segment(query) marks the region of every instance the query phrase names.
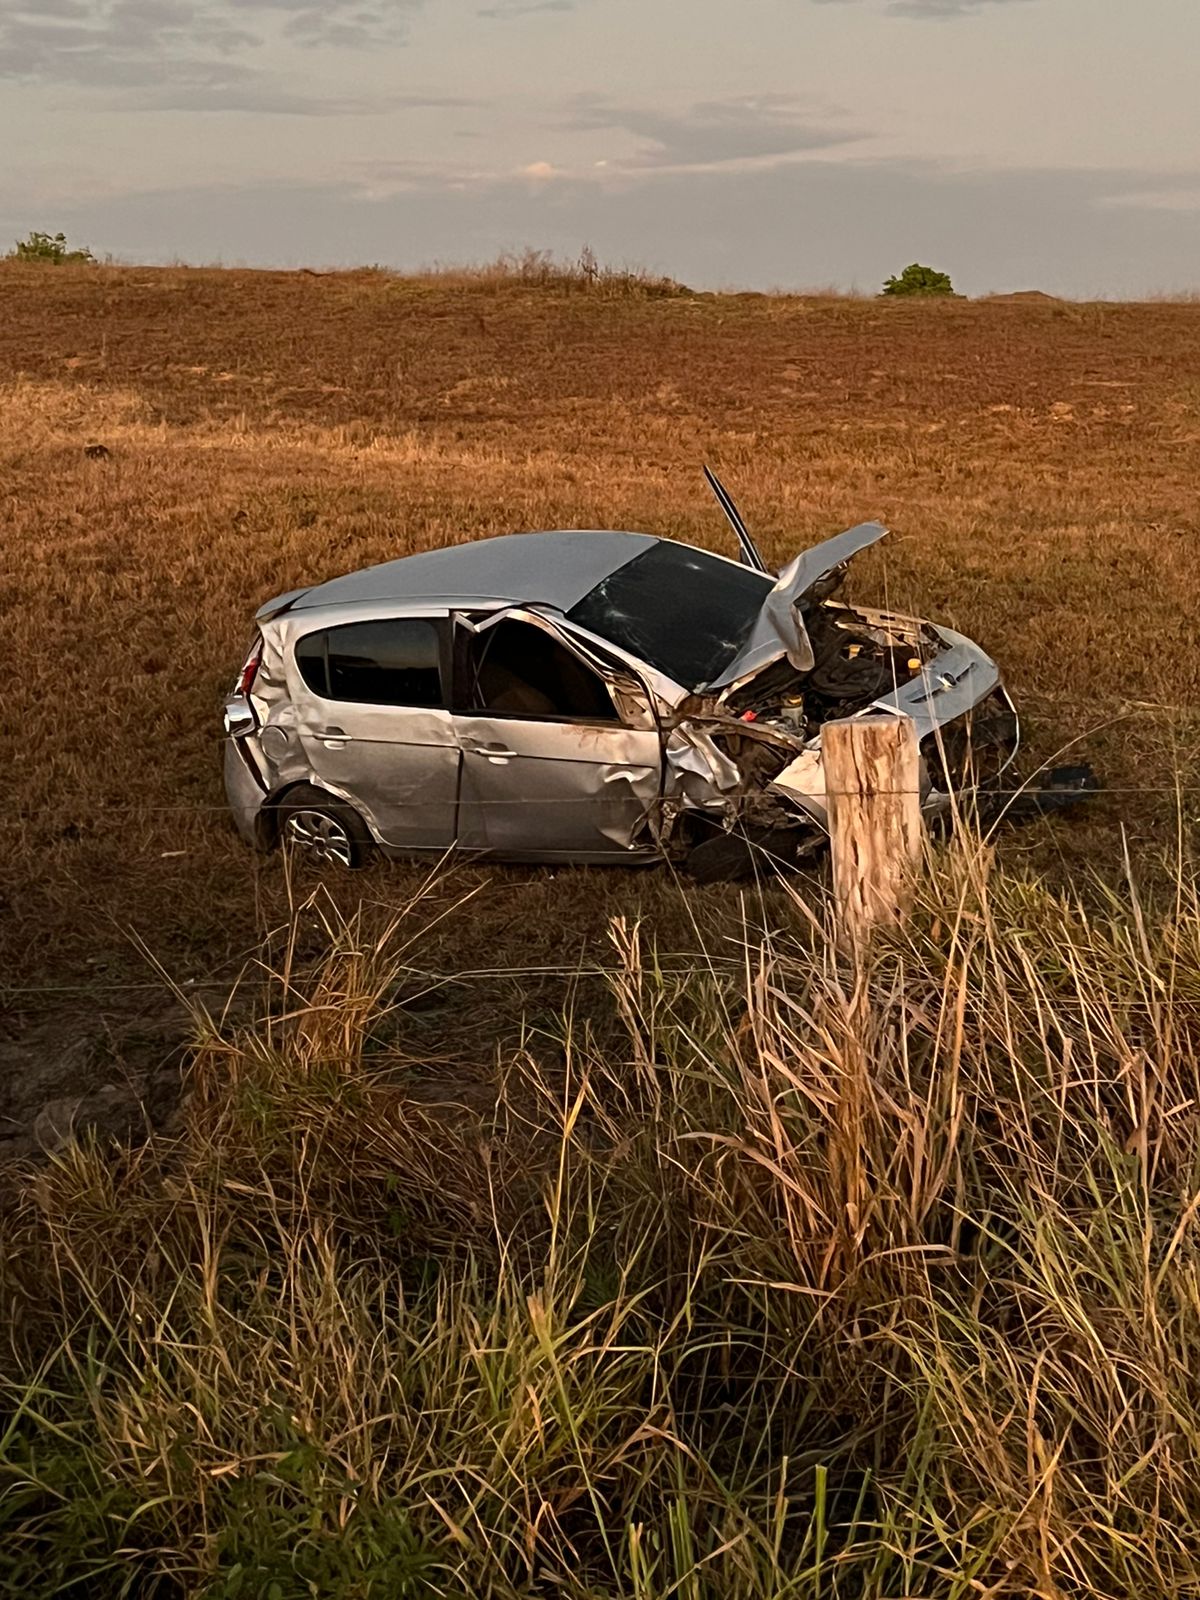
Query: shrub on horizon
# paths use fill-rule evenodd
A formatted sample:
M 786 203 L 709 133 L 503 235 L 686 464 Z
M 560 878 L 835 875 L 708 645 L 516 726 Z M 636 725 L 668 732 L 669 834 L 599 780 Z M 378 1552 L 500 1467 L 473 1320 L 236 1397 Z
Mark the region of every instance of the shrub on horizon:
M 927 266 L 914 263 L 904 269 L 902 273 L 890 277 L 885 281 L 882 291 L 882 296 L 905 296 L 954 295 L 954 289 L 949 275 Z
M 8 258 L 13 260 L 42 262 L 54 265 L 69 264 L 93 264 L 96 258 L 88 247 L 71 248 L 64 233 L 51 234 L 34 230 L 25 239 L 17 241 Z

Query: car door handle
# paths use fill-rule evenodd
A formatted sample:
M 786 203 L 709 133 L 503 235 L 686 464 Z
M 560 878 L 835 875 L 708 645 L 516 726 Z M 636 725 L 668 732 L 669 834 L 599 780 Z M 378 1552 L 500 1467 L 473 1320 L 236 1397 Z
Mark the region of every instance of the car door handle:
M 463 748 L 466 752 L 480 754 L 490 759 L 507 759 L 515 756 L 517 752 L 497 742 L 486 742 L 468 738 L 463 740 Z
M 345 730 L 338 726 L 331 725 L 326 727 L 323 731 L 322 737 L 346 738 Z

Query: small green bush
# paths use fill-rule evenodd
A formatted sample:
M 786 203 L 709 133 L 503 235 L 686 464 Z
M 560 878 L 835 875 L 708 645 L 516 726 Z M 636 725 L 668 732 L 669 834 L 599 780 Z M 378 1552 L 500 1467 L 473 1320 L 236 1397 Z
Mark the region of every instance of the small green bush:
M 949 275 L 927 266 L 914 263 L 904 269 L 901 274 L 891 276 L 886 280 L 882 290 L 883 296 L 954 295 L 954 289 Z
M 26 239 L 16 242 L 9 259 L 42 262 L 54 265 L 69 264 L 90 264 L 95 262 L 95 257 L 89 248 L 70 248 L 66 236 L 61 232 L 54 235 L 33 230 Z

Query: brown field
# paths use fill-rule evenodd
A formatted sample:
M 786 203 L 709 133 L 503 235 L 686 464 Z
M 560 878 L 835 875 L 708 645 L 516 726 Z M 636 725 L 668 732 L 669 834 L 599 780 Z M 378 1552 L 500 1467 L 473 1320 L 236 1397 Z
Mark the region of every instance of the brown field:
M 215 1600 L 710 1600 L 1194 1599 L 1200 1592 L 1200 914 L 1195 877 L 1200 306 L 703 297 L 619 276 L 588 286 L 527 264 L 472 277 L 0 268 L 3 744 L 0 1156 L 49 1151 L 0 1170 L 0 1594 Z M 1096 807 L 982 841 L 969 828 L 930 853 L 911 917 L 854 965 L 827 939 L 812 878 L 700 890 L 663 871 L 377 867 L 324 889 L 244 850 L 225 821 L 218 772 L 218 710 L 265 595 L 430 544 L 543 525 L 627 525 L 729 546 L 698 469 L 706 458 L 730 481 L 770 558 L 872 515 L 896 529 L 855 575 L 858 595 L 945 618 L 999 655 L 1026 714 L 1030 761 L 1088 755 L 1110 784 Z
M 1179 818 L 1195 818 L 1198 582 L 1196 487 L 1200 479 L 1200 306 L 1014 302 L 918 304 L 662 292 L 635 284 L 528 283 L 501 275 L 405 280 L 374 272 L 334 275 L 131 269 L 5 268 L 0 271 L 0 587 L 6 672 L 0 755 L 8 785 L 0 873 L 6 1113 L 20 1131 L 38 1100 L 91 1089 L 170 1047 L 182 1014 L 156 968 L 216 1004 L 286 908 L 281 865 L 252 859 L 225 823 L 219 777 L 219 711 L 260 601 L 276 592 L 427 546 L 525 528 L 598 525 L 654 530 L 728 550 L 729 536 L 699 474 L 706 459 L 729 481 L 770 560 L 869 516 L 888 522 L 895 534 L 856 571 L 855 594 L 942 619 L 980 639 L 1004 664 L 1037 759 L 1091 757 L 1113 790 L 1086 818 L 1050 820 L 1004 839 L 1001 851 L 1063 881 L 1114 880 L 1126 846 L 1144 881 L 1174 848 Z M 668 874 L 487 868 L 458 869 L 439 896 L 478 889 L 470 911 L 427 935 L 419 959 L 431 971 L 589 965 L 614 914 L 645 918 L 666 950 L 692 949 L 697 926 L 736 936 L 739 914 L 728 892 L 679 887 Z M 563 996 L 557 975 L 472 981 L 443 994 L 420 1023 L 430 1059 L 469 1064 Z M 379 866 L 339 894 L 394 905 L 420 882 L 419 869 Z

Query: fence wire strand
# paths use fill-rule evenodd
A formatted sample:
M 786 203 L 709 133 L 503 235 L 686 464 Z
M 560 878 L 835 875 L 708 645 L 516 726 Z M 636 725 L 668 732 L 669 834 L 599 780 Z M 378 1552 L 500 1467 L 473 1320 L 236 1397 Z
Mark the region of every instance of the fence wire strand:
M 1011 788 L 980 787 L 967 789 L 958 794 L 951 790 L 911 788 L 870 788 L 869 795 L 883 797 L 914 796 L 927 799 L 934 792 L 941 798 L 967 801 L 1052 796 L 1060 798 L 1077 794 L 1081 800 L 1111 796 L 1156 796 L 1200 793 L 1200 782 L 1155 785 L 1100 785 L 1094 788 L 1078 788 L 1068 785 L 1023 785 Z M 414 810 L 530 806 L 542 809 L 553 806 L 582 804 L 595 807 L 599 803 L 624 804 L 630 796 L 607 795 L 602 792 L 596 795 L 535 797 L 525 796 L 506 799 L 481 799 L 446 803 L 420 800 L 388 802 L 389 810 Z M 160 815 L 233 815 L 229 806 L 216 803 L 177 806 L 150 804 L 99 806 L 99 816 Z M 863 790 L 832 789 L 824 788 L 807 795 L 814 800 L 863 795 Z M 38 818 L 18 818 L 5 824 L 10 827 L 35 825 Z M 335 801 L 343 798 L 329 790 L 329 798 Z

